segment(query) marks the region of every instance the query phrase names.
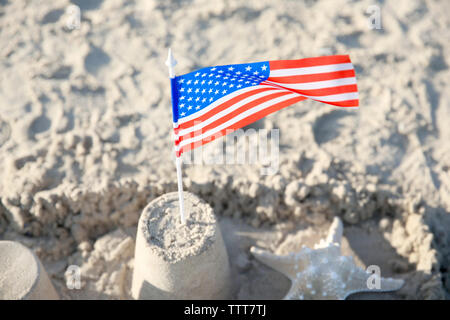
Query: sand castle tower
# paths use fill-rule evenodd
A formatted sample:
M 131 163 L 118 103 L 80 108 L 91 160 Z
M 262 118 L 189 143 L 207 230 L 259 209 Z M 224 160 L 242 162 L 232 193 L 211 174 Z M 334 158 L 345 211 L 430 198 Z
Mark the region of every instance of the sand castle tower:
M 30 250 L 18 242 L 10 241 L 0 241 L 0 300 L 50 300 L 59 299 L 58 295 L 41 263 L 35 254 Z
M 184 192 L 186 223 L 182 223 L 179 216 L 178 194 L 174 192 L 162 196 L 149 203 L 143 211 L 139 221 L 136 240 L 135 262 L 132 286 L 132 294 L 135 299 L 224 299 L 229 297 L 230 291 L 230 272 L 228 256 L 220 230 L 211 207 L 196 196 L 188 192 Z

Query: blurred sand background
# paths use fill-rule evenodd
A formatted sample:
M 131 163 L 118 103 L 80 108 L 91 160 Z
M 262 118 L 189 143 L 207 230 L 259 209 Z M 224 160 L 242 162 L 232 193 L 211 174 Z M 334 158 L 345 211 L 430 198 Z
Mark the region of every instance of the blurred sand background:
M 356 70 L 360 95 L 360 110 L 345 110 L 311 101 L 303 101 L 253 124 L 251 128 L 280 129 L 280 167 L 277 175 L 260 176 L 260 165 L 187 165 L 184 171 L 185 188 L 209 202 L 220 219 L 236 280 L 235 298 L 280 298 L 288 287 L 288 281 L 254 260 L 247 251 L 253 243 L 280 253 L 317 238 L 326 230 L 333 214 L 344 218 L 348 254 L 355 254 L 362 265 L 379 264 L 383 275 L 406 279 L 405 287 L 393 295 L 378 295 L 374 298 L 440 299 L 450 296 L 450 22 L 448 1 L 401 0 L 371 1 L 324 0 L 242 1 L 197 0 L 173 1 L 63 0 L 47 1 L 1 0 L 0 10 L 0 239 L 15 239 L 36 251 L 63 299 L 128 298 L 133 264 L 134 234 L 141 209 L 153 198 L 176 189 L 176 176 L 172 156 L 170 89 L 165 59 L 170 45 L 178 62 L 176 70 L 179 75 L 206 66 L 349 53 Z M 81 266 L 82 290 L 67 290 L 65 271 L 69 265 Z M 372 5 L 380 6 L 382 29 L 370 29 L 367 9 Z M 65 11 L 72 4 L 78 5 L 81 13 L 80 27 L 71 30 L 66 24 L 71 15 Z M 205 152 L 215 152 L 221 141 L 208 144 Z

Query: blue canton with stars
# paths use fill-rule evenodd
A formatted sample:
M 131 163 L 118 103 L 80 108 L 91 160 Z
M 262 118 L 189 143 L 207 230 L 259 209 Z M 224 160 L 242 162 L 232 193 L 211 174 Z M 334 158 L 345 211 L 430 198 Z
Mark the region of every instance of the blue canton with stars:
M 269 61 L 264 62 L 208 67 L 171 79 L 172 89 L 173 119 L 175 124 L 179 119 L 188 116 L 206 107 L 215 101 L 233 92 L 244 88 L 258 85 L 263 81 L 267 80 L 270 72 Z

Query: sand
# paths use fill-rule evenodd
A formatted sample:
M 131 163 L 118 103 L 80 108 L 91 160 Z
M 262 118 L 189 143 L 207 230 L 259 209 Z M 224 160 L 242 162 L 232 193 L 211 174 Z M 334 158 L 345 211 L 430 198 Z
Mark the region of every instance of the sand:
M 344 219 L 346 237 L 361 263 L 382 265 L 382 273 L 406 279 L 406 286 L 393 296 L 402 299 L 448 299 L 450 290 L 450 120 L 448 1 L 385 1 L 380 5 L 382 29 L 369 29 L 367 9 L 373 1 L 214 1 L 200 0 L 168 2 L 164 1 L 72 1 L 81 8 L 81 28 L 71 30 L 66 27 L 68 0 L 46 2 L 2 1 L 0 12 L 0 239 L 20 241 L 39 256 L 62 299 L 129 299 L 137 222 L 142 209 L 156 197 L 176 190 L 176 173 L 172 158 L 170 91 L 165 61 L 168 45 L 173 48 L 179 74 L 209 65 L 298 58 L 338 53 L 349 54 L 356 68 L 361 107 L 359 111 L 340 109 L 310 101 L 303 101 L 251 125 L 255 129 L 280 129 L 280 156 L 278 173 L 270 176 L 260 175 L 261 165 L 188 165 L 184 167 L 184 187 L 210 204 L 218 217 L 229 253 L 232 272 L 237 282 L 234 293 L 236 298 L 280 298 L 288 287 L 287 280 L 254 261 L 247 250 L 253 244 L 275 251 L 309 241 L 337 215 Z M 67 290 L 65 271 L 71 265 L 81 266 L 82 290 Z M 204 148 L 211 155 L 222 147 L 219 140 Z M 378 248 L 368 256 L 363 246 Z
M 181 221 L 178 202 L 178 193 L 170 193 L 165 195 L 152 205 L 147 206 L 141 214 L 146 215 L 145 222 L 142 229 L 145 239 L 152 252 L 171 264 L 185 259 L 190 256 L 195 256 L 200 255 L 210 247 L 216 235 L 216 221 L 214 216 L 206 203 L 200 201 L 187 192 L 184 195 L 186 203 L 185 212 L 186 222 L 184 225 Z

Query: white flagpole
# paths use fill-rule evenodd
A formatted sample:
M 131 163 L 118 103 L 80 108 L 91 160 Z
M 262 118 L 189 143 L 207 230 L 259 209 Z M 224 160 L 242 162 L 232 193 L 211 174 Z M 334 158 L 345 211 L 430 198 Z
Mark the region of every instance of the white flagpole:
M 177 181 L 178 179 L 178 188 L 180 211 L 180 215 L 182 224 L 186 224 L 186 221 L 184 213 L 184 204 L 183 189 L 182 180 L 181 161 L 181 157 L 176 157 Z
M 176 156 L 176 165 L 177 175 L 178 187 L 179 203 L 180 215 L 182 224 L 186 223 L 184 212 L 184 199 L 183 195 L 182 174 L 182 170 L 181 172 L 182 165 L 181 156 L 174 155 Z M 168 67 L 169 72 L 169 76 L 172 80 L 175 76 L 174 68 L 177 63 L 172 54 L 171 48 L 169 48 L 168 55 L 166 62 L 166 66 Z

